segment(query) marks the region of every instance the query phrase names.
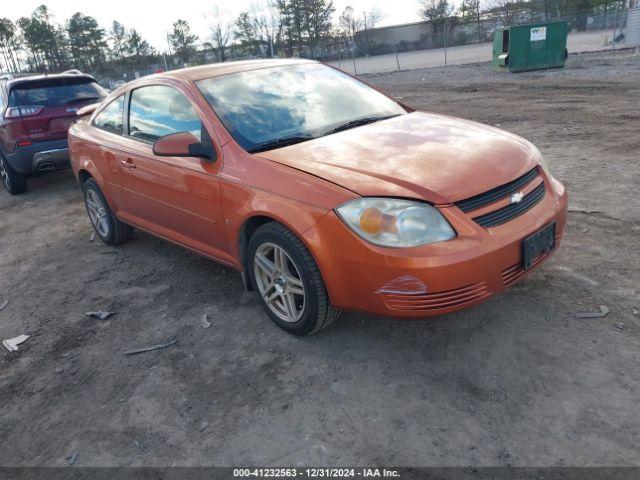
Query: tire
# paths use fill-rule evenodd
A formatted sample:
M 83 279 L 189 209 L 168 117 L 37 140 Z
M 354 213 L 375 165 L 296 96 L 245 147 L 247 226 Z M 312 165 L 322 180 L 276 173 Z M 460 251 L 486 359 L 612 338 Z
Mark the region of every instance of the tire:
M 90 178 L 82 185 L 82 190 L 84 194 L 86 210 L 97 236 L 105 243 L 109 245 L 115 246 L 123 243 L 130 239 L 133 233 L 133 229 L 116 218 L 96 182 Z
M 299 238 L 280 223 L 270 222 L 258 228 L 250 239 L 247 258 L 249 275 L 254 288 L 258 293 L 263 308 L 274 323 L 284 330 L 295 335 L 309 335 L 326 328 L 339 316 L 340 312 L 331 305 L 323 279 L 313 257 Z M 286 304 L 293 307 L 296 315 L 288 315 L 288 319 L 283 318 L 293 309 L 287 309 Z M 270 306 L 265 297 L 274 296 Z M 276 262 L 276 254 L 285 261 Z M 275 266 L 273 275 L 266 273 Z M 267 269 L 265 259 L 272 264 Z M 285 297 L 292 298 L 291 302 L 286 302 Z M 284 252 L 284 256 L 279 256 L 280 251 Z
M 12 195 L 17 195 L 25 193 L 27 190 L 27 176 L 14 170 L 4 155 L 0 151 L 0 175 L 3 184 L 8 193 Z

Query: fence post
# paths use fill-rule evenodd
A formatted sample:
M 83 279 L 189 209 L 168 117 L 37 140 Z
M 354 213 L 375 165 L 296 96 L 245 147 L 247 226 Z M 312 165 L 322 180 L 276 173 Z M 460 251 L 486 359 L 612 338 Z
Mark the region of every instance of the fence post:
M 616 5 L 613 28 L 612 47 L 612 51 L 616 51 L 615 50 L 616 28 L 618 19 L 618 6 Z
M 355 51 L 356 50 L 352 51 L 352 56 L 354 71 L 354 75 L 358 76 L 357 75 L 356 61 L 355 56 Z
M 338 64 L 339 62 L 338 68 L 341 69 L 341 52 L 339 49 L 338 54 Z
M 444 54 L 445 66 L 447 66 L 447 36 L 446 32 L 447 28 L 447 17 L 445 17 L 444 22 L 443 36 L 444 44 Z
M 398 48 L 397 43 L 395 46 L 395 51 L 397 67 L 397 71 L 399 72 L 401 71 L 399 59 Z

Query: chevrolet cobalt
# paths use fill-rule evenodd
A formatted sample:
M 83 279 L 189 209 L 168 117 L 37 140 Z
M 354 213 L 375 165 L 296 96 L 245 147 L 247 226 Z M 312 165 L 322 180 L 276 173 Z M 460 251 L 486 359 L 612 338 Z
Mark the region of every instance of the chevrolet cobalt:
M 445 115 L 418 112 L 343 72 L 310 60 L 262 60 L 209 65 L 153 75 L 121 86 L 100 104 L 70 129 L 69 143 L 72 166 L 84 193 L 87 213 L 99 238 L 112 246 L 128 240 L 134 226 L 241 271 L 246 289 L 256 290 L 267 315 L 284 330 L 299 335 L 314 333 L 330 324 L 342 310 L 360 310 L 382 315 L 416 317 L 444 314 L 475 305 L 508 287 L 545 261 L 558 246 L 566 223 L 567 195 L 562 184 L 552 176 L 540 152 L 528 141 L 499 129 Z

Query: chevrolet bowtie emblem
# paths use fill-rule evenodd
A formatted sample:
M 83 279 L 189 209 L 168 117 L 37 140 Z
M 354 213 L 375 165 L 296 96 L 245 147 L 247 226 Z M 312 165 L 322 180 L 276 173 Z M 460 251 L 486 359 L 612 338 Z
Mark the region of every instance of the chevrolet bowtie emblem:
M 512 194 L 510 198 L 510 204 L 520 203 L 524 197 L 524 193 L 520 192 L 515 192 L 517 193 Z

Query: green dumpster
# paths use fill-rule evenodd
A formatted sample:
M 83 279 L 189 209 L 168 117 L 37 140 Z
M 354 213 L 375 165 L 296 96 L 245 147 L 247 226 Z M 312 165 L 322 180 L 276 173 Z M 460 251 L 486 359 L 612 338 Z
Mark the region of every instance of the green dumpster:
M 493 68 L 497 70 L 507 70 L 511 72 L 516 72 L 563 67 L 567 56 L 567 39 L 568 27 L 566 22 L 554 22 L 512 26 L 495 29 L 493 44 Z

